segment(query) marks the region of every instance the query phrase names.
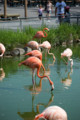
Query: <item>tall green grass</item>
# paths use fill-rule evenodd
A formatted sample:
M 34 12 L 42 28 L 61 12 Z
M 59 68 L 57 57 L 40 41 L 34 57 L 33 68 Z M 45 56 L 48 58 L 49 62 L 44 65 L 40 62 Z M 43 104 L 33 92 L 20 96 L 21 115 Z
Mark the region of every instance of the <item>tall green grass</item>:
M 31 41 L 36 32 L 40 30 L 43 30 L 44 27 L 48 27 L 47 26 L 43 26 L 43 27 L 35 29 L 31 27 L 25 27 L 25 29 L 23 31 L 17 30 L 17 32 L 10 30 L 0 30 L 0 42 L 4 44 L 5 45 L 7 50 L 10 50 L 14 48 L 15 47 L 20 46 L 24 46 L 27 42 Z M 48 35 L 47 38 L 42 38 L 42 41 L 48 40 L 51 44 L 53 46 L 57 44 L 59 45 L 63 43 L 61 42 L 67 42 L 65 43 L 69 44 L 69 41 L 73 39 L 73 42 L 76 42 L 77 39 L 80 39 L 80 26 L 75 24 L 76 25 L 65 24 L 60 25 L 59 27 L 55 28 L 50 28 L 50 32 L 48 32 L 46 31 Z M 38 41 L 37 39 L 34 40 Z

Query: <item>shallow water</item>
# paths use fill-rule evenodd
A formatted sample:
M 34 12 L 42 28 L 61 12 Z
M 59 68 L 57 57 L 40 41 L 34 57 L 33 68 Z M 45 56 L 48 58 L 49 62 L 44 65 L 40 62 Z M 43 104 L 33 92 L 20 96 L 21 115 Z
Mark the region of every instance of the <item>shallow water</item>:
M 80 95 L 79 97 L 80 91 L 80 59 L 79 46 L 76 46 L 74 51 L 74 47 L 71 47 L 72 51 L 73 49 L 73 54 L 72 59 L 73 57 L 74 64 L 72 69 L 70 69 L 70 63 L 66 66 L 62 59 L 61 61 L 60 54 L 65 48 L 57 48 L 52 50 L 54 53 L 56 57 L 56 60 L 54 64 L 53 63 L 52 56 L 49 56 L 48 54 L 47 58 L 45 58 L 45 54 L 43 54 L 43 63 L 46 69 L 46 73 L 54 83 L 55 88 L 51 93 L 51 87 L 48 80 L 46 79 L 42 79 L 40 80 L 36 75 L 35 78 L 36 83 L 35 90 L 33 90 L 32 79 L 32 70 L 27 67 L 23 66 L 19 67 L 18 64 L 21 61 L 27 58 L 28 57 L 14 57 L 10 58 L 6 57 L 3 58 L 2 63 L 0 60 L 0 65 L 2 69 L 0 71 L 0 120 L 33 120 L 36 114 L 40 113 L 47 107 L 53 105 L 57 105 L 65 109 L 68 115 L 68 120 L 79 120 L 80 118 L 80 112 L 79 114 L 80 106 Z M 42 69 L 40 73 L 42 76 L 43 72 Z

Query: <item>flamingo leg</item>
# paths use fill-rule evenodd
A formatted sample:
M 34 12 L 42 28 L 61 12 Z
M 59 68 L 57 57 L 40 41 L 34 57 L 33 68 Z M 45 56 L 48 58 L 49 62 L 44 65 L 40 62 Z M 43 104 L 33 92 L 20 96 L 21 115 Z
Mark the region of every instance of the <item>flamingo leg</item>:
M 41 43 L 41 37 L 40 39 L 40 45 Z
M 3 57 L 1 57 L 1 69 L 2 67 L 2 61 Z
M 63 58 L 62 57 L 63 60 L 66 64 L 67 66 L 68 62 L 65 62 L 67 61 Z
M 35 81 L 34 78 L 35 74 L 35 70 L 33 70 L 32 73 L 32 81 L 33 85 L 35 85 Z

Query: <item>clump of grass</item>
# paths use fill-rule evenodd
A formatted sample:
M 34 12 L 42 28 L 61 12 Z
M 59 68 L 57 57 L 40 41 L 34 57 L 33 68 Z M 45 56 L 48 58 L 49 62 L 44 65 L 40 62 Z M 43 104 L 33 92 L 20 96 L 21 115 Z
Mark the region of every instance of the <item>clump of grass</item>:
M 31 27 L 24 27 L 26 28 L 22 31 L 18 30 L 16 32 L 11 30 L 0 30 L 0 42 L 4 44 L 5 45 L 7 50 L 11 50 L 15 47 L 20 46 L 18 45 L 24 46 L 28 41 L 32 40 L 33 37 L 37 31 L 42 30 L 43 30 L 44 27 L 48 27 L 46 26 L 42 26 L 41 28 L 37 28 L 35 29 Z M 61 42 L 67 42 L 65 43 L 69 44 L 69 41 L 73 39 L 73 40 L 75 43 L 77 39 L 80 39 L 80 26 L 67 24 L 63 24 L 58 27 L 56 28 L 50 28 L 50 32 L 48 32 L 46 31 L 48 35 L 47 38 L 42 38 L 42 41 L 48 40 L 51 44 L 53 46 L 57 44 L 59 45 L 63 43 Z M 38 41 L 37 39 L 34 40 Z

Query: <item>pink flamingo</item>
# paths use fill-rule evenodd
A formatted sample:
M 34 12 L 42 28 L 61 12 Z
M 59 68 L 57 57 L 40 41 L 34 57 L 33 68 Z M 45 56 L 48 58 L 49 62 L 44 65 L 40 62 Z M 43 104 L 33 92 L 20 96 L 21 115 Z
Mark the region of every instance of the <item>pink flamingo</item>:
M 31 50 L 33 51 L 29 52 L 26 54 L 24 55 L 34 56 L 38 58 L 42 61 L 42 53 L 38 50 Z M 44 71 L 45 71 L 45 70 L 44 66 L 42 66 Z
M 51 44 L 47 41 L 45 41 L 41 44 L 39 44 L 39 47 L 41 47 L 45 49 L 47 49 L 49 55 L 53 55 L 53 58 L 55 62 L 55 58 L 54 54 L 49 52 L 51 48 Z
M 49 31 L 49 29 L 48 28 L 44 28 L 43 31 L 39 31 L 34 35 L 33 39 L 36 38 L 40 39 L 40 44 L 41 42 L 41 38 L 46 38 L 47 36 L 47 32 L 46 34 L 45 30 Z
M 38 50 L 39 49 L 39 45 L 38 42 L 34 41 L 29 41 L 26 45 L 26 46 L 31 48 L 32 50 L 36 50 L 37 49 Z
M 51 91 L 52 89 L 53 91 L 54 87 L 53 83 L 47 75 L 40 76 L 39 74 L 41 66 L 43 66 L 42 61 L 36 57 L 32 56 L 34 57 L 30 57 L 28 58 L 24 61 L 20 63 L 19 62 L 19 66 L 23 64 L 24 65 L 29 67 L 32 68 L 32 80 L 34 85 L 34 78 L 33 80 L 34 74 L 35 69 L 37 69 L 37 75 L 40 79 L 41 78 L 47 77 L 51 86 L 52 86 L 52 87 Z
M 70 62 L 72 68 L 73 64 L 73 59 L 71 59 L 72 54 L 72 50 L 69 48 L 67 48 L 67 49 L 62 52 L 64 53 L 61 53 L 61 58 L 66 57 L 67 57 Z M 62 59 L 64 60 L 66 64 L 68 64 L 65 60 L 66 59 Z
M 37 115 L 34 120 L 39 120 L 39 118 L 43 118 L 47 120 L 67 120 L 67 114 L 65 110 L 58 106 L 51 106 L 47 108 L 42 112 L 42 113 Z
M 5 51 L 5 47 L 1 42 L 0 45 L 0 53 L 1 53 L 0 57 L 2 57 L 4 55 Z
M 38 58 L 42 61 L 42 53 L 38 50 L 31 50 L 33 51 L 29 52 L 26 54 L 24 55 L 34 56 Z

